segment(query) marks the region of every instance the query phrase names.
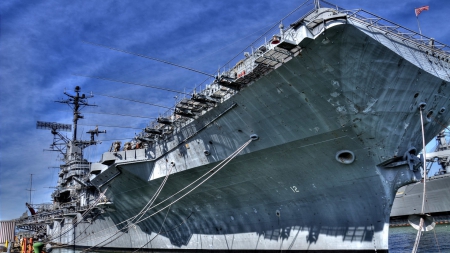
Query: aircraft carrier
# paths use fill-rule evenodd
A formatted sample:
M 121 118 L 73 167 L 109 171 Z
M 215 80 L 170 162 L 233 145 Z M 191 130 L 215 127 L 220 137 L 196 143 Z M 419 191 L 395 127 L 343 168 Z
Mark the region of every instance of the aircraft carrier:
M 283 250 L 312 251 L 387 252 L 389 221 L 393 202 L 400 187 L 421 180 L 421 162 L 417 155 L 422 148 L 421 116 L 424 122 L 424 137 L 428 142 L 450 124 L 448 105 L 450 70 L 448 46 L 364 10 L 348 10 L 323 2 L 315 2 L 315 7 L 286 28 L 281 23 L 279 32 L 249 53 L 231 69 L 221 72 L 206 88 L 177 103 L 174 110 L 162 116 L 134 139 L 124 144 L 115 141 L 98 163 L 90 163 L 83 159 L 83 148 L 95 144 L 94 137 L 101 132 L 97 129 L 91 131 L 91 141 L 79 141 L 75 129 L 73 139 L 64 138 L 59 131 L 68 130 L 68 126 L 40 122 L 37 127 L 50 129 L 55 136 L 54 143 L 65 155 L 52 207 L 19 221 L 20 226 L 38 230 L 44 227 L 46 235 L 53 243 L 84 248 L 84 251 L 113 248 L 170 251 L 278 251 Z M 78 86 L 64 103 L 88 105 L 87 98 Z M 74 128 L 81 113 L 74 105 Z

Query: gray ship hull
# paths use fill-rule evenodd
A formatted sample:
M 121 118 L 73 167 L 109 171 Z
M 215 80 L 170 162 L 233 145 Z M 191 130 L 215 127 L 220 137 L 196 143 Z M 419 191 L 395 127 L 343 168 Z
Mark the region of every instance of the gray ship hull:
M 332 250 L 387 251 L 389 218 L 396 191 L 403 185 L 416 181 L 416 175 L 407 162 L 398 162 L 412 148 L 421 149 L 419 103 L 428 100 L 427 110 L 437 111 L 448 104 L 448 99 L 439 97 L 450 93 L 444 70 L 435 71 L 435 63 L 429 63 L 426 54 L 416 47 L 405 45 L 376 30 L 349 21 L 326 28 L 326 36 L 332 43 L 323 43 L 325 35 L 319 35 L 311 41 L 303 41 L 302 52 L 251 83 L 232 97 L 174 133 L 171 138 L 144 150 L 121 151 L 115 154 L 115 162 L 90 181 L 108 196 L 113 204 L 92 216 L 92 220 L 80 222 L 73 230 L 70 217 L 47 228 L 55 242 L 85 246 L 182 250 L 296 250 L 325 251 Z M 260 139 L 251 143 L 238 156 L 202 185 L 175 203 L 175 197 L 148 211 L 143 217 L 149 216 L 165 207 L 161 212 L 127 228 L 123 222 L 139 213 L 155 193 L 172 166 L 172 172 L 155 202 L 159 203 L 206 173 L 247 141 L 255 132 Z M 442 129 L 442 125 L 431 120 L 426 122 L 426 139 L 430 140 Z M 348 163 L 338 159 L 337 153 L 350 150 L 355 160 Z M 449 114 L 445 112 L 435 116 L 448 124 Z
M 443 174 L 445 175 L 435 176 L 429 179 L 426 184 L 426 202 L 424 212 L 432 215 L 450 213 L 450 174 Z M 396 194 L 391 213 L 391 217 L 398 218 L 415 214 L 420 214 L 423 194 L 423 182 L 419 182 L 407 186 L 401 187 Z
M 331 133 L 306 140 L 300 140 L 274 148 L 262 150 L 238 157 L 203 185 L 172 206 L 166 218 L 166 210 L 142 222 L 120 234 L 115 240 L 104 246 L 115 247 L 139 248 L 149 241 L 159 232 L 165 219 L 163 231 L 170 231 L 155 238 L 147 248 L 196 249 L 273 250 L 304 249 L 317 250 L 354 248 L 355 241 L 363 249 L 383 249 L 385 224 L 390 200 L 382 197 L 374 199 L 374 193 L 383 196 L 387 193 L 375 170 L 362 169 L 358 166 L 336 166 L 334 159 L 335 150 L 328 150 L 329 145 L 337 147 L 346 143 L 352 145 L 364 164 L 370 161 L 364 160 L 363 148 L 348 137 L 340 137 L 342 130 L 337 133 Z M 121 166 L 122 172 L 110 189 L 115 211 L 102 215 L 102 219 L 96 219 L 93 225 L 82 223 L 77 226 L 75 235 L 82 234 L 77 240 L 77 245 L 93 246 L 115 234 L 121 227 L 114 225 L 137 214 L 161 184 L 162 179 L 147 181 L 134 175 L 131 171 L 143 165 L 137 164 L 128 166 Z M 184 171 L 171 175 L 160 196 L 158 203 L 190 183 L 209 170 L 213 166 L 208 166 Z M 330 165 L 317 167 L 309 164 L 311 158 L 322 159 L 322 155 L 326 156 Z M 74 236 L 70 235 L 60 242 L 70 244 Z M 336 176 L 335 170 L 346 170 L 341 174 Z M 299 162 L 299 157 L 305 157 L 304 162 Z M 152 213 L 161 208 L 156 208 L 148 213 Z M 97 232 L 110 226 L 106 231 Z M 362 204 L 355 205 L 355 201 Z M 329 175 L 324 177 L 318 175 Z

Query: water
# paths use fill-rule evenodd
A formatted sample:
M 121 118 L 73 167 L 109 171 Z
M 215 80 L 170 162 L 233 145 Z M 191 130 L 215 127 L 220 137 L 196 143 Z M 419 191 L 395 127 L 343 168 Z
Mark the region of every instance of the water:
M 450 253 L 450 224 L 444 224 L 440 225 L 436 225 L 434 231 L 425 232 L 422 236 L 419 245 L 418 252 L 425 253 Z M 417 234 L 417 230 L 409 226 L 404 227 L 391 227 L 389 233 L 389 253 L 400 253 L 411 252 Z M 51 253 L 71 253 L 74 251 L 71 249 L 54 249 Z M 126 252 L 118 250 L 113 253 L 122 252 Z M 80 250 L 76 250 L 76 253 L 82 252 Z M 100 253 L 109 253 L 104 251 L 103 251 Z M 438 242 L 436 244 L 436 237 Z M 156 253 L 158 251 L 152 251 Z M 89 252 L 96 253 L 91 251 Z
M 450 253 L 450 224 L 444 224 L 440 225 L 436 225 L 434 230 L 428 232 L 424 232 L 421 238 L 419 245 L 418 252 L 427 253 L 440 253 Z M 389 253 L 398 253 L 411 252 L 418 231 L 410 226 L 405 227 L 391 227 L 389 233 Z

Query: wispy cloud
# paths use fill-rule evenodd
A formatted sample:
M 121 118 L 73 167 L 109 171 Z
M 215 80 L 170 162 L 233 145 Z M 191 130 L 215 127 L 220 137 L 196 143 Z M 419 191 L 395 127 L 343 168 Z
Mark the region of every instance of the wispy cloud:
M 0 131 L 0 219 L 10 219 L 20 216 L 25 209 L 24 204 L 28 199 L 29 178 L 32 172 L 34 180 L 33 202 L 50 201 L 51 188 L 43 188 L 56 185 L 57 170 L 47 168 L 60 165 L 54 152 L 42 152 L 53 140 L 49 131 L 36 130 L 36 120 L 71 123 L 71 114 L 67 105 L 53 102 L 62 98 L 64 89 L 71 93 L 78 84 L 86 94 L 93 92 L 94 98 L 89 101 L 100 106 L 96 108 L 86 108 L 85 112 L 99 112 L 156 117 L 166 110 L 152 106 L 99 96 L 104 94 L 169 106 L 173 106 L 175 94 L 148 88 L 76 76 L 72 74 L 91 75 L 161 86 L 173 89 L 190 91 L 205 80 L 206 76 L 134 56 L 87 44 L 82 41 L 98 43 L 162 59 L 213 74 L 226 62 L 257 38 L 264 31 L 302 3 L 296 0 L 284 1 L 213 1 L 209 0 L 199 1 L 84 1 L 63 2 L 54 0 L 44 1 L 7 0 L 0 3 L 1 24 L 0 47 L 1 122 Z M 412 9 L 424 5 L 430 5 L 430 11 L 421 14 L 420 19 L 423 33 L 449 45 L 450 29 L 446 22 L 450 7 L 448 1 L 363 1 L 335 0 L 339 6 L 349 8 L 363 8 L 417 31 L 417 22 Z M 94 114 L 86 114 L 80 124 L 99 126 L 107 130 L 107 134 L 98 138 L 107 141 L 86 151 L 91 161 L 97 161 L 101 153 L 108 149 L 114 139 L 132 138 L 139 130 L 149 124 L 148 120 L 139 118 Z M 298 18 L 299 12 L 283 21 L 286 26 Z M 92 127 L 80 125 L 80 132 L 86 132 Z M 105 126 L 120 126 L 133 128 L 111 128 Z

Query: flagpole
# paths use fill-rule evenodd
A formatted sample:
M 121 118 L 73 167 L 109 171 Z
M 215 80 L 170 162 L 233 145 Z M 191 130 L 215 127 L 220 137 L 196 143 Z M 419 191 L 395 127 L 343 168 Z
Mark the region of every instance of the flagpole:
M 420 25 L 419 19 L 418 17 L 422 11 L 427 10 L 427 11 L 429 10 L 429 6 L 421 6 L 423 7 L 416 8 L 415 11 L 417 22 L 419 30 L 419 32 L 421 40 L 422 40 L 422 35 Z
M 417 15 L 416 17 L 417 21 L 420 35 L 422 35 L 420 25 L 420 23 Z

